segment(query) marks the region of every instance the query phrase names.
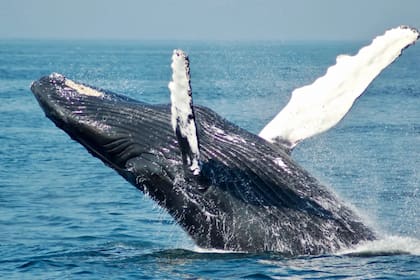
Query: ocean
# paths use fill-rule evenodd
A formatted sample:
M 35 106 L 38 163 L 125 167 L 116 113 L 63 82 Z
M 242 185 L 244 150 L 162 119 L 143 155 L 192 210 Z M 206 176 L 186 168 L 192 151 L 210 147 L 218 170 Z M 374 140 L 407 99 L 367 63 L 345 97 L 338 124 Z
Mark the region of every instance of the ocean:
M 56 41 L 0 40 L 0 279 L 348 279 L 420 279 L 420 46 L 411 47 L 375 80 L 344 119 L 332 130 L 302 142 L 293 152 L 293 157 L 323 183 L 333 190 L 362 216 L 366 223 L 378 232 L 380 240 L 329 255 L 289 257 L 273 252 L 254 254 L 212 251 L 197 248 L 192 241 L 165 211 L 76 143 L 47 119 L 29 89 L 31 82 L 52 72 L 62 73 L 73 80 L 110 90 L 148 103 L 169 103 L 168 83 L 171 77 L 170 61 L 173 48 L 182 48 L 190 54 L 193 97 L 195 103 L 209 107 L 236 124 L 256 134 L 288 101 L 293 89 L 310 83 L 323 74 L 339 54 L 353 54 L 368 42 L 274 42 Z

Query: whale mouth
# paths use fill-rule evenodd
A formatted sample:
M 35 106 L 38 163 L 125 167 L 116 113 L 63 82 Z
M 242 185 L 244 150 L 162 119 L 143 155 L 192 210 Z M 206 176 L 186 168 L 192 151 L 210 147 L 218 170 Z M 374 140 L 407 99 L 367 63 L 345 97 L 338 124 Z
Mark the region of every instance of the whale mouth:
M 51 85 L 57 89 L 62 88 L 63 90 L 57 92 L 65 93 L 72 90 L 76 90 L 78 94 L 83 95 L 99 97 L 103 97 L 104 93 L 99 90 L 83 84 L 79 84 L 67 78 L 63 75 L 58 73 L 53 73 L 48 76 L 42 77 L 39 81 L 34 81 L 31 85 L 31 90 L 36 94 L 40 92 L 39 88 L 40 89 L 44 89 L 46 85 Z
M 34 81 L 31 86 L 31 90 L 47 117 L 54 122 L 55 125 L 63 130 L 67 133 L 75 140 L 81 143 L 86 146 L 88 141 L 102 142 L 94 145 L 95 146 L 105 144 L 107 138 L 112 138 L 111 126 L 99 112 L 100 108 L 98 105 L 106 98 L 106 94 L 92 88 L 83 85 L 79 85 L 60 74 L 52 73 L 51 75 L 43 77 L 37 81 Z
M 48 117 L 55 122 L 58 121 L 65 121 L 72 117 L 77 118 L 78 116 L 82 116 L 83 111 L 86 107 L 84 104 L 89 97 L 102 99 L 106 97 L 105 93 L 85 85 L 79 84 L 76 83 L 62 75 L 57 73 L 53 73 L 48 76 L 45 76 L 31 84 L 31 89 L 40 105 Z

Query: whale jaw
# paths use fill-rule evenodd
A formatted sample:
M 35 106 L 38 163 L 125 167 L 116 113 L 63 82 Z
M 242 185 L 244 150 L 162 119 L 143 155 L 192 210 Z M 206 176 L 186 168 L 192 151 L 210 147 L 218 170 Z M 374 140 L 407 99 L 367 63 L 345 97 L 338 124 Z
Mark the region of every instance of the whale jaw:
M 140 189 L 144 191 L 148 181 L 153 185 L 155 181 L 171 183 L 178 168 L 177 162 L 180 161 L 176 152 L 171 151 L 177 151 L 176 141 L 171 133 L 164 135 L 156 135 L 155 128 L 151 123 L 154 119 L 161 120 L 160 115 L 165 115 L 165 107 L 155 107 L 131 100 L 126 97 L 110 93 L 71 81 L 59 74 L 54 73 L 32 83 L 31 89 L 38 102 L 44 111 L 46 116 L 73 139 L 81 144 L 94 156 L 98 158 Z M 170 149 L 161 150 L 162 145 L 174 146 Z M 171 161 L 172 165 L 165 163 L 166 157 Z M 166 121 L 160 121 L 165 125 Z

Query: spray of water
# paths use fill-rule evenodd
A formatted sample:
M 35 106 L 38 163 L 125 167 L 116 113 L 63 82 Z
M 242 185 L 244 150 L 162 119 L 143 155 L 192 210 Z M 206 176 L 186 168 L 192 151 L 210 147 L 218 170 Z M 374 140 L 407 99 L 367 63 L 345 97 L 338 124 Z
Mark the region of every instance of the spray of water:
M 363 243 L 355 247 L 355 248 L 343 250 L 337 253 L 340 255 L 386 255 L 403 254 L 420 255 L 420 240 L 415 238 L 398 236 L 389 235 L 377 240 Z

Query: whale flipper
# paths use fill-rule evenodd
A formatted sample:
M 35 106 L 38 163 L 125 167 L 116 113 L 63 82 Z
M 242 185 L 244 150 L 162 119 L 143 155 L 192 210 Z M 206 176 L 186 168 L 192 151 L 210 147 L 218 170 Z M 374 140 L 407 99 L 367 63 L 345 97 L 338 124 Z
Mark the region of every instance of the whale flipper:
M 275 118 L 265 126 L 258 135 L 271 143 L 279 144 L 289 150 L 293 149 L 300 141 L 325 131 L 336 125 L 346 114 L 351 108 L 354 102 L 365 90 L 374 79 L 389 65 L 399 57 L 404 49 L 413 44 L 419 37 L 419 33 L 416 29 L 405 26 L 401 26 L 387 31 L 373 40 L 371 44 L 362 48 L 355 56 L 344 55 L 338 56 L 335 64 L 328 69 L 325 75 L 319 78 L 312 84 L 294 90 L 289 102 Z
M 173 51 L 171 68 L 173 72 L 171 81 L 168 86 L 171 93 L 171 118 L 172 126 L 177 138 L 181 151 L 184 164 L 188 166 L 189 170 L 195 175 L 200 174 L 199 153 L 199 143 L 198 139 L 192 100 L 192 93 L 190 81 L 189 59 L 186 53 L 181 50 L 177 49 Z

